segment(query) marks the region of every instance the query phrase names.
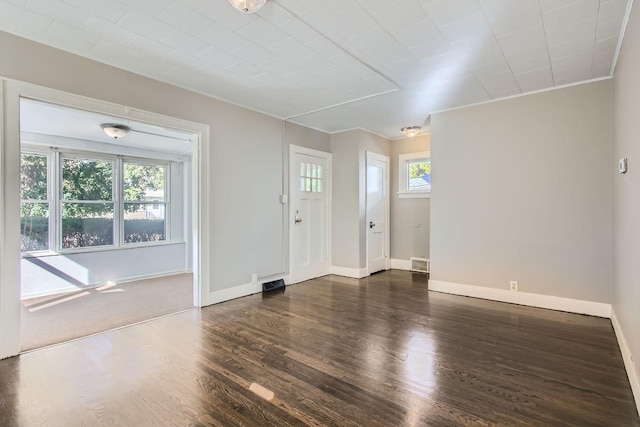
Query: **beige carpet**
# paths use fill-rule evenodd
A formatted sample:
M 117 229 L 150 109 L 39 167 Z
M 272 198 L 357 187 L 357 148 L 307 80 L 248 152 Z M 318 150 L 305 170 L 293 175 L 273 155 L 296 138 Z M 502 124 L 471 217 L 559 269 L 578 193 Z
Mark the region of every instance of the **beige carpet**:
M 21 347 L 22 351 L 38 348 L 101 332 L 188 309 L 193 307 L 193 274 L 182 274 L 106 286 L 51 296 L 22 300 L 21 337 Z

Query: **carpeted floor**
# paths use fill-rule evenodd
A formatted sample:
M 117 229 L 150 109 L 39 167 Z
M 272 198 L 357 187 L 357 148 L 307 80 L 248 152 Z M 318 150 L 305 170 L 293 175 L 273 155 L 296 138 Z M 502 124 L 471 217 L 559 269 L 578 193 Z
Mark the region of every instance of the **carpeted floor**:
M 22 351 L 38 348 L 101 332 L 185 310 L 193 307 L 193 274 L 181 274 L 120 284 L 105 285 L 101 287 L 51 296 L 22 300 L 21 335 L 21 345 Z

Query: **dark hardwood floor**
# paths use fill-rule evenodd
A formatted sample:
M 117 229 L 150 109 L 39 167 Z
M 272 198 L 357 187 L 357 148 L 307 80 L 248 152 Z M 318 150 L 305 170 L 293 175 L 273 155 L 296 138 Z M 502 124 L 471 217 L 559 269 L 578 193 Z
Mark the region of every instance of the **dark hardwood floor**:
M 179 314 L 0 361 L 0 426 L 202 426 L 287 426 L 291 425 L 392 426 L 447 425 L 640 426 L 639 419 L 610 320 L 427 292 L 426 276 L 391 270 L 359 281 L 333 275 L 288 287 L 284 293 L 254 296 Z

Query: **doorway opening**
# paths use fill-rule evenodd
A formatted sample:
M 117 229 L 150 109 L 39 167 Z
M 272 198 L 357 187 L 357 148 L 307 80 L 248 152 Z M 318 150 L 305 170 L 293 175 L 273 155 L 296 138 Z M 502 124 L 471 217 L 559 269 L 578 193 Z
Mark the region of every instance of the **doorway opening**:
M 198 288 L 193 276 L 193 150 L 197 143 L 198 134 L 143 122 L 22 97 L 20 101 L 20 291 L 21 308 L 20 350 L 25 351 L 85 336 L 192 308 L 196 305 Z M 115 137 L 107 135 L 104 128 L 114 126 L 125 133 Z

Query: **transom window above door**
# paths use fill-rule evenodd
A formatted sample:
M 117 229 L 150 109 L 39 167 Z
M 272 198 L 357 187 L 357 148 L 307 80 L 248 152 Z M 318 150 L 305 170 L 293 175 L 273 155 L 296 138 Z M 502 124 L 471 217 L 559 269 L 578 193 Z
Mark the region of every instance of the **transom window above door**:
M 300 162 L 300 191 L 305 192 L 320 193 L 324 192 L 323 187 L 324 173 L 322 165 L 312 163 Z

